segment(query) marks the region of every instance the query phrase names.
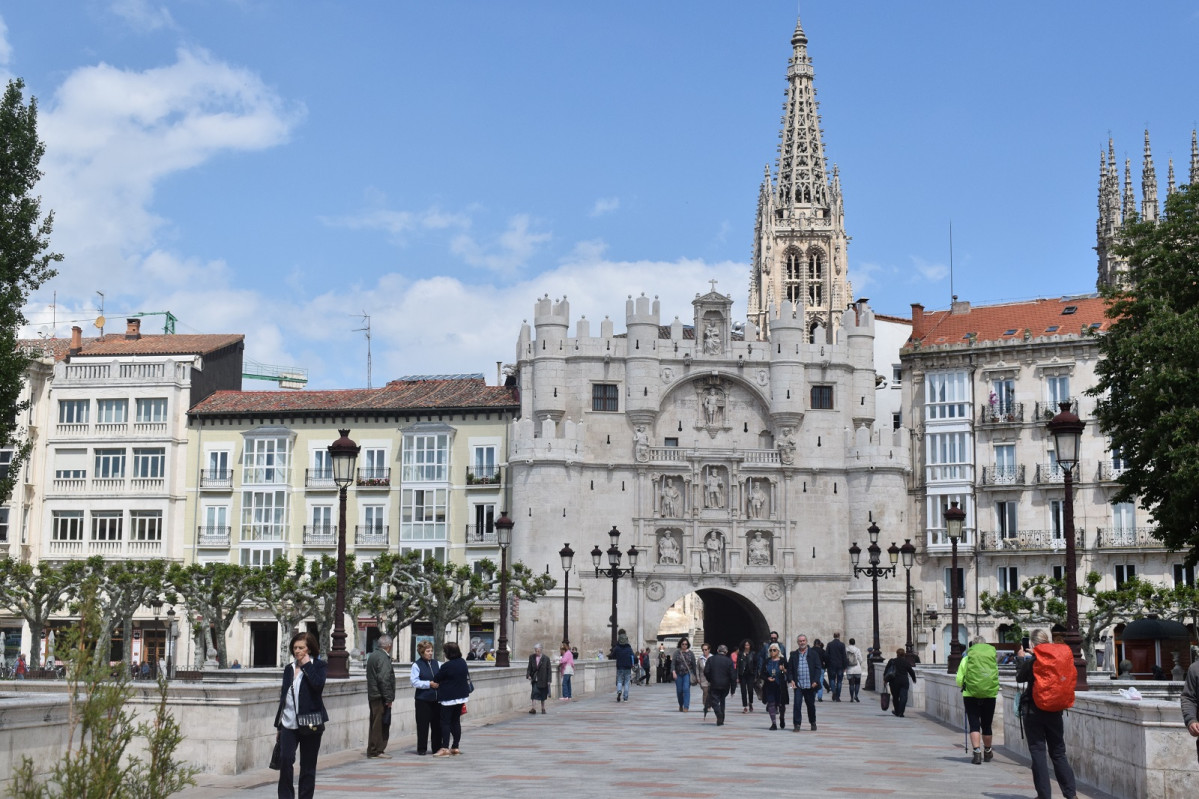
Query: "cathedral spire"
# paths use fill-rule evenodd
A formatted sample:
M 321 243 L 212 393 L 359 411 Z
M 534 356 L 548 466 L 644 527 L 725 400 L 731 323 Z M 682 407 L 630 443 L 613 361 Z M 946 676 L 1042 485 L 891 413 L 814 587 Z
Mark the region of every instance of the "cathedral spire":
M 1132 222 L 1136 214 L 1136 201 L 1133 192 L 1133 187 L 1131 175 L 1131 160 L 1126 157 L 1124 172 L 1123 197 L 1122 222 L 1126 224 Z
M 784 108 L 778 166 L 777 200 L 779 208 L 785 209 L 788 215 L 799 213 L 810 216 L 813 208 L 828 208 L 828 184 L 822 135 L 819 124 L 819 114 L 814 83 L 814 70 L 807 49 L 808 39 L 798 19 L 791 41 L 793 52 L 787 71 L 788 88 Z
M 1168 160 L 1167 196 L 1172 196 L 1176 191 L 1176 187 L 1174 167 L 1172 158 Z
M 1199 140 L 1197 140 L 1196 130 L 1193 128 L 1192 133 L 1191 152 L 1189 178 L 1189 184 L 1193 187 L 1199 186 Z
M 1141 216 L 1144 221 L 1156 221 L 1158 216 L 1158 189 L 1156 175 L 1151 152 L 1149 132 L 1146 128 L 1144 135 L 1144 148 L 1142 178 L 1142 195 Z

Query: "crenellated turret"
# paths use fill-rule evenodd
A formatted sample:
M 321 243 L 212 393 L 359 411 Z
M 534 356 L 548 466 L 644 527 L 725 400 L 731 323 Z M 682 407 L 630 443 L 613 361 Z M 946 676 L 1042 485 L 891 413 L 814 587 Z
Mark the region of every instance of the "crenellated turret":
M 650 424 L 659 411 L 661 386 L 659 357 L 660 303 L 656 296 L 652 301 L 643 294 L 635 300 L 630 296 L 626 303 L 627 351 L 626 374 L 628 395 L 627 408 L 630 421 L 634 424 Z
M 805 370 L 804 355 L 807 339 L 802 310 L 785 301 L 776 306 L 773 317 L 769 321 L 769 337 L 771 404 L 772 416 L 777 429 L 786 426 L 797 427 L 802 419 L 805 406 Z
M 844 317 L 842 328 L 846 335 L 849 351 L 849 362 L 853 369 L 852 384 L 852 395 L 849 399 L 854 426 L 871 425 L 875 418 L 876 373 L 874 363 L 874 341 L 875 335 L 874 314 L 864 297 L 852 306 L 852 311 Z
M 552 301 L 547 295 L 536 302 L 534 317 L 535 339 L 532 343 L 533 353 L 532 407 L 535 419 L 549 418 L 558 421 L 563 417 L 566 406 L 566 343 L 569 326 L 569 305 L 565 297 L 560 301 Z

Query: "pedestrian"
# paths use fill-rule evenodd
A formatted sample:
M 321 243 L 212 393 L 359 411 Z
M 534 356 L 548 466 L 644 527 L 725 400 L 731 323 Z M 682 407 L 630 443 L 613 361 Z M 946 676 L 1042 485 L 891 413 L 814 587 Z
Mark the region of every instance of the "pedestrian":
M 28 671 L 24 653 L 19 653 L 14 673 L 17 680 L 24 680 Z
M 828 659 L 827 654 L 821 639 L 817 638 L 812 642 L 811 648 L 817 652 L 820 658 L 822 667 L 822 675 L 827 672 Z M 823 702 L 823 694 L 826 689 L 826 681 L 823 677 L 819 685 L 818 684 L 816 695 L 817 701 Z
M 850 638 L 845 651 L 846 664 L 845 675 L 849 681 L 850 701 L 860 703 L 860 688 L 864 657 L 854 638 Z
M 1075 776 L 1067 757 L 1064 739 L 1063 710 L 1041 710 L 1034 699 L 1034 687 L 1038 648 L 1064 646 L 1051 644 L 1048 634 L 1042 629 L 1036 629 L 1031 636 L 1032 651 L 1025 650 L 1022 646 L 1015 651 L 1018 661 L 1016 682 L 1029 684 L 1021 698 L 1021 716 L 1031 759 L 1034 785 L 1038 799 L 1049 799 L 1052 795 L 1047 758 L 1052 761 L 1055 775 L 1064 797 L 1076 797 Z M 1055 654 L 1046 648 L 1045 652 L 1047 661 Z
M 641 670 L 641 684 L 648 686 L 650 683 L 650 650 L 646 646 L 639 654 Z
M 779 641 L 779 634 L 775 631 L 770 631 L 767 642 L 763 644 L 758 659 L 759 664 L 765 663 L 769 656 L 769 648 L 772 644 L 778 646 L 781 658 L 786 662 L 787 654 L 784 643 Z
M 294 799 L 297 795 L 293 782 L 295 762 L 298 748 L 300 764 L 298 780 L 298 799 L 311 799 L 314 795 L 317 762 L 322 735 L 329 717 L 323 704 L 322 695 L 327 673 L 327 663 L 319 658 L 319 642 L 311 631 L 294 634 L 288 645 L 295 660 L 284 667 L 280 697 L 274 724 L 277 729 L 277 740 L 279 747 L 278 799 Z
M 689 712 L 691 689 L 691 683 L 696 673 L 696 660 L 694 655 L 690 650 L 690 641 L 684 636 L 680 641 L 672 659 L 671 670 L 671 677 L 675 681 L 676 693 L 680 712 Z
M 395 678 L 390 651 L 393 638 L 385 634 L 377 639 L 375 649 L 366 661 L 366 677 L 369 708 L 369 724 L 367 758 L 391 758 L 385 751 L 389 737 L 390 713 L 395 696 Z
M 569 701 L 572 697 L 572 687 L 571 683 L 574 671 L 574 659 L 568 642 L 563 641 L 560 648 L 560 658 L 558 664 L 558 668 L 560 676 L 561 692 L 561 701 Z
M 999 675 L 996 648 L 989 644 L 980 635 L 971 640 L 971 646 L 960 662 L 956 678 L 957 684 L 962 688 L 964 705 L 972 748 L 972 763 L 976 765 L 993 760 L 992 739 L 992 724 L 999 687 Z
M 140 666 L 138 660 L 134 659 L 131 664 L 130 672 L 133 679 L 135 680 L 140 677 Z
M 725 704 L 726 698 L 737 679 L 734 665 L 732 659 L 728 655 L 728 647 L 722 644 L 717 649 L 717 653 L 708 658 L 705 667 L 705 675 L 710 694 L 712 707 L 716 720 L 717 727 L 725 724 Z
M 542 644 L 538 643 L 534 647 L 534 651 L 529 657 L 526 673 L 526 677 L 531 683 L 531 705 L 529 714 L 533 715 L 537 713 L 537 703 L 540 702 L 540 714 L 546 714 L 545 702 L 549 694 L 550 672 L 550 665 L 549 658 L 544 655 Z
M 831 700 L 840 703 L 844 674 L 848 665 L 846 657 L 846 646 L 841 640 L 841 632 L 834 632 L 833 639 L 829 643 L 826 650 L 827 658 L 827 666 L 826 677 L 830 687 Z
M 443 646 L 443 653 L 445 660 L 438 672 L 437 696 L 440 707 L 441 747 L 433 756 L 442 757 L 461 754 L 460 748 L 462 707 L 467 701 L 470 691 L 469 669 L 457 642 L 446 642 Z
M 231 669 L 238 670 L 243 668 L 238 659 L 234 659 L 234 660 L 230 667 Z
M 670 656 L 666 651 L 663 643 L 660 643 L 657 655 L 657 667 L 656 678 L 658 683 L 666 683 L 670 669 Z
M 433 750 L 439 749 L 441 739 L 441 715 L 438 700 L 438 678 L 440 665 L 433 655 L 433 642 L 424 639 L 417 645 L 418 659 L 411 667 L 410 682 L 414 690 L 414 708 L 417 733 L 417 756 L 423 756 L 429 753 L 429 742 L 432 741 Z
M 742 641 L 740 649 L 737 654 L 736 666 L 737 674 L 737 681 L 740 687 L 743 713 L 753 713 L 753 702 L 758 674 L 758 659 L 751 640 L 747 638 Z
M 1189 733 L 1195 738 L 1199 738 L 1199 661 L 1193 662 L 1187 672 L 1181 696 L 1180 704 L 1184 722 Z M 1199 755 L 1199 741 L 1197 741 L 1197 755 Z
M 630 680 L 632 671 L 634 654 L 625 629 L 618 629 L 617 643 L 612 652 L 611 656 L 616 662 L 616 702 L 628 701 Z
M 888 685 L 892 698 L 892 714 L 900 718 L 904 717 L 909 691 L 910 684 L 916 682 L 916 674 L 910 662 L 906 657 L 905 649 L 901 647 L 896 650 L 896 657 L 891 659 L 886 665 L 884 671 L 884 680 Z
M 798 732 L 801 728 L 803 704 L 807 707 L 808 721 L 813 732 L 817 729 L 815 703 L 823 677 L 823 661 L 820 651 L 814 647 L 809 648 L 806 636 L 801 633 L 797 638 L 797 649 L 792 652 L 788 664 L 788 670 L 791 676 L 791 686 L 796 690 L 793 714 L 793 731 Z
M 709 644 L 705 643 L 701 645 L 701 651 L 696 663 L 696 679 L 701 689 L 703 706 L 703 716 L 706 718 L 710 702 L 710 694 L 708 682 L 705 672 L 707 661 L 711 655 Z
M 781 655 L 781 647 L 776 643 L 769 643 L 767 647 L 768 658 L 761 665 L 761 675 L 763 679 L 763 693 L 762 698 L 771 721 L 770 731 L 779 729 L 779 724 L 785 730 L 785 701 L 787 690 L 786 682 L 787 666 Z

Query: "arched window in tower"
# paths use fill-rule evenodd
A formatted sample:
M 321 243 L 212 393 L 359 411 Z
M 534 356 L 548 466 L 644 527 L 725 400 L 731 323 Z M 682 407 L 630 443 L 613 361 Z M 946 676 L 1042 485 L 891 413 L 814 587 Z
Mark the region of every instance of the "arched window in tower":
M 808 305 L 818 307 L 823 305 L 823 285 L 818 282 L 811 282 L 808 288 Z
M 785 271 L 785 276 L 788 281 L 795 280 L 799 280 L 801 276 L 800 271 L 801 256 L 798 250 L 792 248 L 787 251 L 785 258 L 786 262 Z
M 809 252 L 808 259 L 808 276 L 810 280 L 819 280 L 823 279 L 824 258 L 822 250 L 814 249 Z
M 785 254 L 784 295 L 787 300 L 793 303 L 802 302 L 802 279 L 803 257 L 799 250 L 794 248 L 789 248 Z

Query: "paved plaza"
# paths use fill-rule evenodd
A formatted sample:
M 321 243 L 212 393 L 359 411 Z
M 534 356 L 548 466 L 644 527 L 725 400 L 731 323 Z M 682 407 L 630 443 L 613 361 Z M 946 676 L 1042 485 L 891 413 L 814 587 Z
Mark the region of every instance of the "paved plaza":
M 1011 799 L 1035 796 L 1027 766 L 1013 761 L 999 748 L 992 763 L 973 766 L 963 751 L 963 733 L 913 711 L 903 720 L 879 709 L 876 694 L 864 694 L 861 704 L 818 702 L 816 731 L 769 731 L 769 719 L 758 704 L 753 714 L 742 714 L 739 699 L 730 704 L 726 725 L 718 728 L 711 713 L 704 719 L 696 689 L 690 713 L 679 713 L 672 684 L 633 688 L 629 703 L 615 703 L 613 692 L 570 702 L 550 701 L 547 715 L 518 714 L 482 727 L 465 721 L 460 756 L 441 758 L 415 756 L 414 738 L 392 740 L 391 759 L 366 759 L 362 753 L 342 753 L 321 757 L 316 794 L 319 799 L 346 799 L 370 794 L 405 797 L 509 795 L 591 797 L 635 796 L 685 798 L 756 795 L 760 790 L 784 790 L 795 796 L 916 795 L 923 797 Z M 276 772 L 265 769 L 233 777 L 201 776 L 200 785 L 179 795 L 184 799 L 276 799 Z M 1083 789 L 1079 797 L 1110 799 L 1107 794 Z

